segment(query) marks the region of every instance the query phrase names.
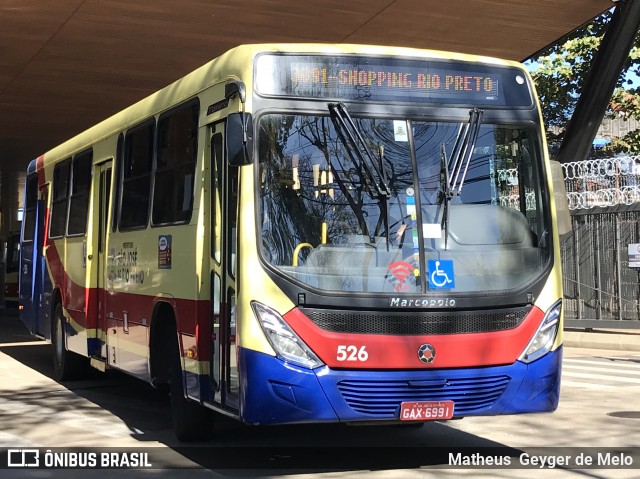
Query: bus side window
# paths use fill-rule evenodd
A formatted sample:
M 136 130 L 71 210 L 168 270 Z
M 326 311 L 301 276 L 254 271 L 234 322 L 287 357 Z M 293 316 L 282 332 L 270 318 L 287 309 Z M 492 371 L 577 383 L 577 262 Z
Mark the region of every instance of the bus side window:
M 121 211 L 119 221 L 119 230 L 143 227 L 147 225 L 149 205 L 153 147 L 155 120 L 130 129 L 125 137 L 122 178 L 122 192 Z
M 23 233 L 22 242 L 29 242 L 33 241 L 34 237 L 36 218 L 36 211 L 38 191 L 38 179 L 35 174 L 27 179 L 26 184 L 25 207 Z
M 221 133 L 217 133 L 213 135 L 211 143 L 211 150 L 212 164 L 214 171 L 211 177 L 212 184 L 211 187 L 211 210 L 213 219 L 212 230 L 213 239 L 212 244 L 212 256 L 216 262 L 220 263 L 221 257 L 221 216 L 222 194 L 222 169 L 224 164 L 223 159 L 223 138 Z
M 82 235 L 86 233 L 87 219 L 89 204 L 89 191 L 91 180 L 92 150 L 90 149 L 75 156 L 72 165 L 72 171 L 71 190 L 69 210 L 69 219 L 67 229 L 68 235 Z
M 121 175 L 123 159 L 123 149 L 124 137 L 121 133 L 118 138 L 117 147 L 114 166 L 113 177 L 115 179 L 114 186 L 112 221 L 112 232 L 116 231 L 118 223 L 121 185 L 122 178 Z
M 228 217 L 228 229 L 229 235 L 228 239 L 229 243 L 230 260 L 229 265 L 229 272 L 231 276 L 235 278 L 236 274 L 237 250 L 237 236 L 238 192 L 238 171 L 239 167 L 235 166 L 230 166 L 228 170 L 228 207 L 227 211 Z
M 54 238 L 59 237 L 63 237 L 65 233 L 69 195 L 69 183 L 71 160 L 70 158 L 56 165 L 54 169 L 52 210 L 50 217 L 49 237 Z
M 193 189 L 197 151 L 197 141 L 199 106 L 197 102 L 171 112 L 167 115 L 160 118 L 158 124 L 157 147 L 152 216 L 152 224 L 157 225 L 183 223 L 188 223 L 191 218 L 194 196 Z

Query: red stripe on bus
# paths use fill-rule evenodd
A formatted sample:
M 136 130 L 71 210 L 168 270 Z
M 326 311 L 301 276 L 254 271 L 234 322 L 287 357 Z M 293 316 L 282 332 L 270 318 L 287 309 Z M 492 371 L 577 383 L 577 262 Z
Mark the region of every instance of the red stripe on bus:
M 210 313 L 210 300 L 197 300 L 108 291 L 104 290 L 104 295 L 106 303 L 105 320 L 104 324 L 100 325 L 100 329 L 106 330 L 108 321 L 112 319 L 122 322 L 126 311 L 129 323 L 150 325 L 154 308 L 157 302 L 166 302 L 171 306 L 176 318 L 178 331 L 182 334 L 195 335 L 198 329 L 198 349 L 201 354 L 209 350 L 208 342 L 211 336 Z M 47 261 L 55 287 L 61 291 L 62 303 L 74 321 L 78 323 L 81 327 L 89 329 L 98 328 L 98 288 L 88 288 L 73 281 L 65 270 L 56 246 L 55 242 L 50 241 L 46 250 Z
M 510 364 L 517 360 L 543 319 L 544 313 L 535 306 L 518 327 L 510 330 L 487 333 L 475 333 L 440 335 L 407 335 L 399 336 L 389 335 L 337 333 L 325 331 L 314 324 L 297 308 L 283 316 L 286 321 L 309 347 L 317 354 L 324 363 L 333 368 L 417 369 L 424 368 L 453 368 Z M 431 363 L 423 363 L 418 356 L 418 349 L 425 344 L 430 344 L 435 350 L 435 356 Z

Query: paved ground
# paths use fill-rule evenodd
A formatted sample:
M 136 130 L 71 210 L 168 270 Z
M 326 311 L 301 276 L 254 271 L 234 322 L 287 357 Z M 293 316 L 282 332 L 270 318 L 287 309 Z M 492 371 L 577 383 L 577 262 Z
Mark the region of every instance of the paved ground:
M 62 385 L 52 380 L 51 346 L 30 336 L 19 321 L 15 311 L 0 311 L 0 447 L 44 448 L 58 446 L 77 448 L 90 445 L 104 447 L 128 447 L 132 450 L 152 451 L 154 466 L 170 469 L 135 470 L 64 470 L 64 477 L 83 479 L 153 476 L 159 479 L 226 477 L 256 477 L 317 479 L 404 478 L 478 477 L 505 478 L 549 477 L 556 478 L 639 478 L 640 452 L 640 413 L 637 400 L 640 395 L 640 332 L 630 331 L 565 332 L 565 351 L 560 407 L 552 414 L 493 417 L 477 417 L 445 423 L 429 423 L 420 428 L 394 427 L 347 427 L 339 424 L 248 428 L 221 424 L 216 438 L 203 447 L 186 449 L 174 439 L 167 397 L 142 382 L 114 371 Z M 635 469 L 592 470 L 470 469 L 445 469 L 446 460 L 428 456 L 440 448 L 466 447 L 472 450 L 494 448 L 516 450 L 550 446 L 553 455 L 567 448 L 571 452 L 597 453 L 607 448 L 632 451 Z M 33 479 L 62 477 L 59 470 L 0 471 L 0 477 Z M 262 471 L 242 471 L 234 468 L 247 463 L 258 451 L 274 464 Z M 322 450 L 340 464 L 336 471 L 327 471 L 322 465 Z M 304 471 L 288 468 L 292 461 L 304 462 Z

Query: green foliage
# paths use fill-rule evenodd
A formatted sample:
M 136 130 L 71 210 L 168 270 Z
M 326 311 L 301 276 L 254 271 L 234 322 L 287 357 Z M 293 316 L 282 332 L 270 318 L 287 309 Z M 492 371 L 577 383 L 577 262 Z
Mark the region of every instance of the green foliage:
M 548 140 L 550 145 L 557 144 L 562 139 L 565 128 L 572 115 L 584 81 L 591 67 L 592 62 L 612 16 L 612 12 L 608 11 L 540 52 L 535 56 L 529 59 L 531 71 L 541 103 L 543 117 L 548 131 Z M 638 36 L 620 77 L 607 112 L 608 117 L 614 116 L 640 119 L 640 85 L 627 78 L 635 76 L 640 77 L 640 36 Z M 640 135 L 632 132 L 622 138 L 613 140 L 604 152 L 621 152 L 640 151 Z M 559 133 L 553 133 L 552 127 L 560 128 Z

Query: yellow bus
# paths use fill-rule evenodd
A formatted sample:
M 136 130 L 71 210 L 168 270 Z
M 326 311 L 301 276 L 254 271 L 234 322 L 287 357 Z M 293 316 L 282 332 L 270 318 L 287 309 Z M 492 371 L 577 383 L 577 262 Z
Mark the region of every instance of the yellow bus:
M 540 111 L 531 77 L 520 64 L 485 57 L 396 47 L 310 44 L 240 45 L 152 95 L 40 156 L 28 168 L 21 247 L 20 306 L 22 318 L 33 334 L 53 342 L 56 379 L 76 378 L 89 364 L 101 370 L 116 368 L 169 391 L 176 433 L 181 441 L 206 438 L 217 412 L 253 425 L 312 422 L 397 423 L 555 410 L 558 402 L 562 348 L 562 286 L 553 187 Z

